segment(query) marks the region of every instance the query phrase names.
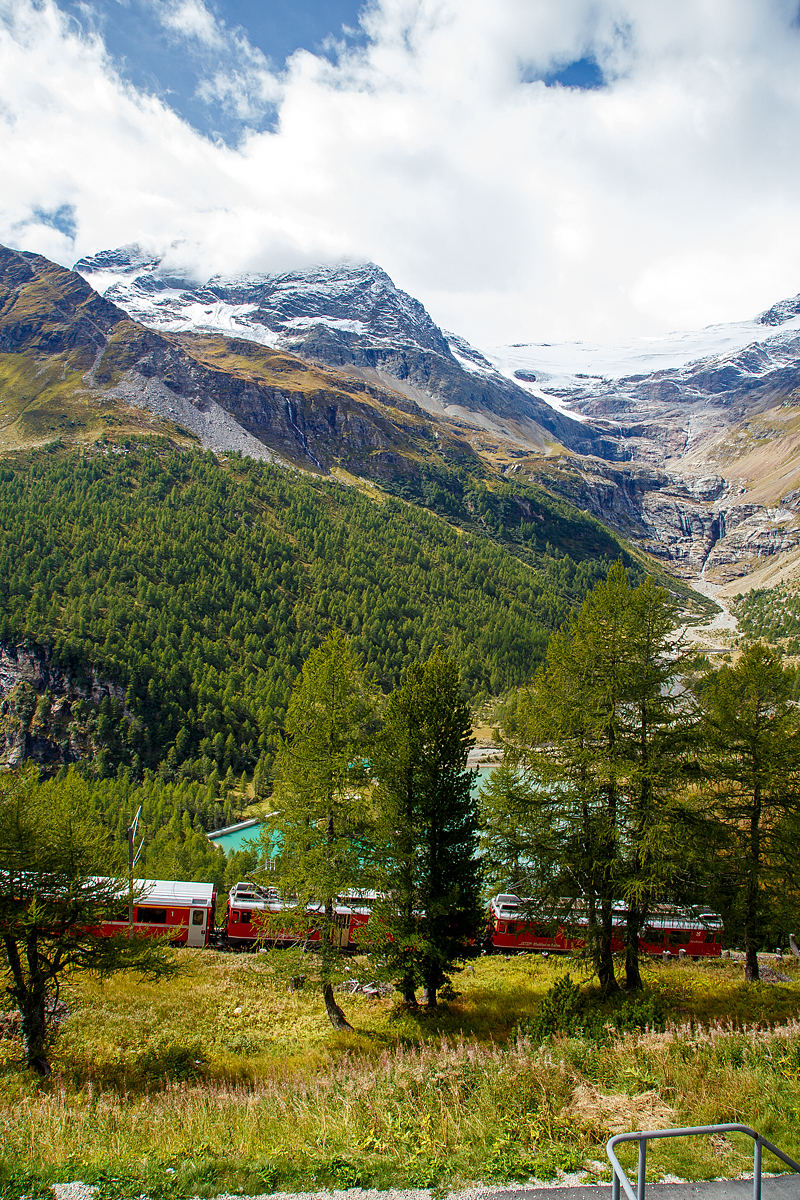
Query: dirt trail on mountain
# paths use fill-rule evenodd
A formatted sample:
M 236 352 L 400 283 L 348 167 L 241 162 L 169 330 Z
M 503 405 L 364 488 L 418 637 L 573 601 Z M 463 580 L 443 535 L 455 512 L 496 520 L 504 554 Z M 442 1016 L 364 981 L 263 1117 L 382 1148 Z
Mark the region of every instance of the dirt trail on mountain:
M 720 586 L 712 583 L 701 576 L 690 584 L 694 590 L 712 600 L 720 606 L 720 611 L 709 620 L 699 624 L 682 626 L 681 631 L 688 645 L 693 646 L 706 653 L 729 653 L 735 646 L 739 633 L 738 620 L 729 608 L 731 599 Z

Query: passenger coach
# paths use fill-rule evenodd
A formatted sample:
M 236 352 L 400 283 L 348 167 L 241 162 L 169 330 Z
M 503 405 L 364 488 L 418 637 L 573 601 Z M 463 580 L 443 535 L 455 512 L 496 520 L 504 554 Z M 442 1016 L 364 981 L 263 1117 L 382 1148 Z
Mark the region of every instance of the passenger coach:
M 486 942 L 487 950 L 507 953 L 528 951 L 566 952 L 585 949 L 588 928 L 588 915 L 584 902 L 576 902 L 563 912 L 535 912 L 535 901 L 510 894 L 499 894 L 491 899 Z M 722 948 L 723 923 L 718 913 L 698 912 L 660 904 L 653 910 L 640 934 L 639 943 L 640 952 L 663 956 L 684 954 L 694 958 L 720 956 Z M 623 953 L 627 912 L 623 905 L 615 905 L 613 913 L 612 953 Z

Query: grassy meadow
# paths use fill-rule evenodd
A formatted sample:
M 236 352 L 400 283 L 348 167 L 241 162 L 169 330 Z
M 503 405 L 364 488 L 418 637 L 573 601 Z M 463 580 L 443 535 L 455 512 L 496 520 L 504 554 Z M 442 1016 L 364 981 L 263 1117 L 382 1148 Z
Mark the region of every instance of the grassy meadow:
M 645 1000 L 607 1008 L 591 1034 L 542 1036 L 539 1008 L 549 988 L 567 973 L 580 983 L 584 966 L 579 961 L 531 956 L 482 958 L 456 978 L 456 995 L 434 1012 L 408 1013 L 391 998 L 341 997 L 354 1033 L 337 1033 L 327 1024 L 321 997 L 310 988 L 291 992 L 277 954 L 237 955 L 182 950 L 183 973 L 168 983 L 151 984 L 120 976 L 104 984 L 77 979 L 62 992 L 70 1014 L 60 1027 L 52 1049 L 53 1078 L 43 1082 L 22 1068 L 18 1041 L 0 1039 L 0 1196 L 49 1196 L 48 1183 L 78 1179 L 99 1184 L 99 1197 L 168 1197 L 358 1186 L 429 1186 L 440 1190 L 476 1179 L 494 1182 L 553 1178 L 561 1169 L 607 1179 L 604 1143 L 611 1134 L 626 1129 L 735 1121 L 751 1124 L 789 1153 L 800 1158 L 800 963 L 780 966 L 792 982 L 745 985 L 742 966 L 730 961 L 654 963 L 647 968 Z M 752 1165 L 750 1142 L 719 1138 L 652 1144 L 648 1158 L 652 1179 L 666 1174 L 703 1178 L 735 1175 Z M 369 963 L 355 959 L 353 977 L 369 979 Z

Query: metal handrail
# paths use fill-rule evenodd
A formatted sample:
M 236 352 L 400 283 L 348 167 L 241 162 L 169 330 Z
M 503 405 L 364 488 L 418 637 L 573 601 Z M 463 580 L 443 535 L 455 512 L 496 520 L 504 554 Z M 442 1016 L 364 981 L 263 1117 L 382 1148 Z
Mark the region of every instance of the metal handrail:
M 620 1184 L 624 1190 L 628 1200 L 645 1200 L 646 1163 L 647 1143 L 649 1139 L 720 1133 L 741 1133 L 753 1138 L 754 1144 L 753 1200 L 761 1200 L 761 1179 L 762 1151 L 765 1147 L 796 1172 L 800 1174 L 800 1164 L 787 1155 L 752 1128 L 742 1124 L 719 1124 L 676 1129 L 641 1131 L 615 1135 L 607 1143 L 607 1155 L 612 1166 L 612 1200 L 620 1200 Z M 637 1186 L 634 1190 L 614 1151 L 616 1144 L 628 1141 L 639 1141 Z

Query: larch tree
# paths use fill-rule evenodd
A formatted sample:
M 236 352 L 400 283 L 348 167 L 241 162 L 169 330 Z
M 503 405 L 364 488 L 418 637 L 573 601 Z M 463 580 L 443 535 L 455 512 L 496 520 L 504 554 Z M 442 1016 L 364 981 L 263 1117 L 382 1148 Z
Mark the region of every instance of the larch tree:
M 474 953 L 483 918 L 480 896 L 481 871 L 477 853 L 477 812 L 467 760 L 472 741 L 470 709 L 462 696 L 457 664 L 439 647 L 425 663 L 411 664 L 404 683 L 391 694 L 384 716 L 384 724 L 373 753 L 374 800 L 379 838 L 374 870 L 379 899 L 375 909 L 373 929 L 379 932 L 381 946 L 375 948 L 387 974 L 399 984 L 406 1003 L 415 1005 L 417 986 L 425 987 L 428 1006 L 436 1006 L 438 993 L 459 963 Z
M 696 744 L 696 707 L 681 680 L 688 666 L 688 655 L 676 630 L 676 607 L 669 594 L 649 577 L 628 593 L 631 616 L 628 632 L 628 697 L 622 708 L 620 734 L 629 767 L 623 790 L 620 849 L 622 896 L 626 905 L 626 989 L 642 988 L 639 964 L 639 939 L 654 900 L 667 895 L 681 874 L 689 814 L 686 785 Z
M 266 880 L 277 885 L 284 897 L 295 899 L 294 915 L 280 914 L 273 923 L 293 922 L 299 934 L 310 928 L 320 931 L 315 947 L 321 987 L 328 1017 L 336 1029 L 351 1028 L 334 997 L 333 987 L 340 964 L 340 931 L 337 922 L 337 898 L 362 885 L 370 811 L 366 799 L 368 738 L 373 718 L 373 704 L 356 660 L 344 635 L 335 630 L 308 658 L 292 690 L 285 723 L 285 735 L 275 758 L 272 814 L 265 819 L 262 843 L 268 856 L 274 855 L 275 872 Z
M 588 946 L 602 990 L 608 993 L 618 990 L 612 952 L 615 929 L 614 901 L 625 901 L 626 980 L 628 988 L 640 988 L 639 935 L 652 902 L 667 888 L 678 861 L 680 775 L 683 765 L 682 703 L 674 682 L 681 663 L 674 627 L 674 608 L 666 593 L 648 580 L 632 590 L 623 566 L 617 562 L 589 594 L 578 612 L 551 638 L 546 657 L 518 709 L 518 729 L 506 752 L 506 764 L 518 773 L 513 809 L 518 822 L 522 811 L 520 789 L 523 778 L 528 784 L 527 877 L 530 895 L 562 917 L 582 905 L 588 922 Z
M 773 652 L 758 642 L 746 649 L 735 666 L 726 666 L 701 680 L 700 699 L 703 714 L 702 739 L 708 785 L 705 799 L 724 829 L 730 847 L 725 856 L 725 869 L 736 878 L 743 916 L 746 980 L 759 980 L 758 949 L 764 905 L 769 888 L 787 877 L 796 842 L 794 834 L 800 810 L 800 715 L 792 699 L 793 673 L 784 668 Z
M 177 969 L 174 956 L 164 944 L 145 937 L 99 936 L 100 926 L 117 917 L 140 895 L 127 874 L 120 854 L 110 842 L 108 831 L 95 816 L 87 783 L 71 772 L 61 781 L 41 784 L 34 769 L 0 774 L 0 964 L 5 972 L 7 993 L 19 1012 L 27 1064 L 42 1076 L 51 1074 L 47 1058 L 49 1010 L 57 997 L 59 984 L 65 976 L 87 971 L 102 978 L 123 970 L 133 970 L 148 978 L 169 976 Z

